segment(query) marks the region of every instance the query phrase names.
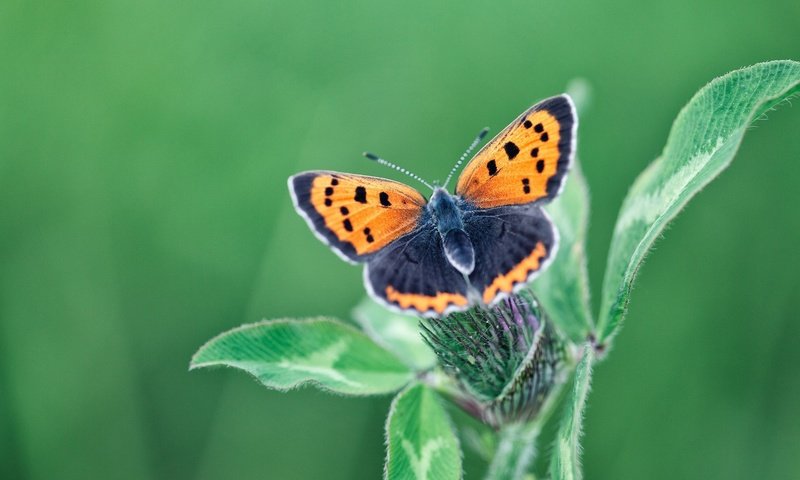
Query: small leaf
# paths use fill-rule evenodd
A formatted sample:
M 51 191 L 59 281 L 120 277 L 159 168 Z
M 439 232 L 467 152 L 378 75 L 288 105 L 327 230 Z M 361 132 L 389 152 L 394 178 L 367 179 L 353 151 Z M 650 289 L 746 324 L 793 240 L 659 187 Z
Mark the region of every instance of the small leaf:
M 698 191 L 710 182 L 730 164 L 749 125 L 762 114 L 779 103 L 800 92 L 800 63 L 792 61 L 773 61 L 759 64 L 732 72 L 713 81 L 699 91 L 681 111 L 674 123 L 662 155 L 647 168 L 634 183 L 623 204 L 616 225 L 609 255 L 604 284 L 598 329 L 599 341 L 605 341 L 614 335 L 626 311 L 633 280 L 645 255 L 664 228 Z
M 190 369 L 221 365 L 239 368 L 253 375 L 267 387 L 284 391 L 310 382 L 323 389 L 343 394 L 358 395 L 391 393 L 401 388 L 413 378 L 412 372 L 390 353 L 384 350 L 359 331 L 332 319 L 319 318 L 307 320 L 284 320 L 266 321 L 242 326 L 219 335 L 200 348 L 191 361 Z
M 394 354 L 410 367 L 418 371 L 427 369 L 435 365 L 436 358 L 433 352 L 425 343 L 420 335 L 419 318 L 392 312 L 378 304 L 370 298 L 366 298 L 354 309 L 353 316 L 367 335 L 380 345 Z
M 585 247 L 589 208 L 589 199 L 587 185 L 577 160 L 568 176 L 564 189 L 559 197 L 546 208 L 558 229 L 560 239 L 558 252 L 552 264 L 534 283 L 532 287 L 549 317 L 574 343 L 582 343 L 593 328 L 589 298 L 588 277 Z
M 580 452 L 580 439 L 582 432 L 582 420 L 590 385 L 592 364 L 594 360 L 594 351 L 590 345 L 586 345 L 583 351 L 583 357 L 579 363 L 575 372 L 573 388 L 567 401 L 557 434 L 550 465 L 551 480 L 580 480 L 582 476 L 579 456 Z
M 439 480 L 458 479 L 462 478 L 461 451 L 450 421 L 441 403 L 439 396 L 431 389 L 421 384 L 416 384 L 409 387 L 396 396 L 391 406 L 386 426 L 387 446 L 387 456 L 385 468 L 385 478 L 389 480 Z

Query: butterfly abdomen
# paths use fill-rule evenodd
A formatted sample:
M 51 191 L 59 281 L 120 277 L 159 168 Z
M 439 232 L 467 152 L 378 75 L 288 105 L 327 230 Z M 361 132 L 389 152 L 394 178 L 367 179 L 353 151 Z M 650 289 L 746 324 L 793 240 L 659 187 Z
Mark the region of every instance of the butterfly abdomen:
M 471 274 L 475 266 L 475 254 L 473 246 L 469 237 L 465 231 L 461 229 L 456 229 L 448 231 L 443 238 L 443 245 L 447 259 L 455 268 L 465 275 Z
M 436 226 L 442 239 L 442 244 L 449 263 L 464 275 L 468 275 L 473 271 L 475 263 L 474 249 L 471 241 L 464 229 L 462 214 L 453 197 L 448 194 L 444 189 L 437 189 L 430 200 L 429 207 L 435 220 Z

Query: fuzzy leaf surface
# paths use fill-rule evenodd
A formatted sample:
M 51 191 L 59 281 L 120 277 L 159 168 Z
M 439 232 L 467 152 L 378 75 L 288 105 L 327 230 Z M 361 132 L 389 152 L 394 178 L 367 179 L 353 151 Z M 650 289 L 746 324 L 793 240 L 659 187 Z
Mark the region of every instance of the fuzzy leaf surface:
M 589 299 L 588 276 L 585 246 L 588 223 L 589 203 L 588 187 L 577 159 L 569 174 L 563 191 L 546 209 L 557 227 L 560 239 L 558 252 L 552 264 L 534 283 L 532 288 L 552 322 L 575 343 L 583 343 L 593 326 Z
M 403 363 L 392 354 L 376 344 L 360 331 L 332 319 L 319 318 L 307 320 L 281 320 L 267 321 L 241 326 L 217 336 L 200 348 L 191 361 L 190 369 L 221 365 L 234 367 L 248 372 L 269 388 L 285 391 L 307 383 L 313 384 L 325 390 L 351 395 L 385 394 L 399 390 L 412 379 L 413 374 Z
M 583 356 L 576 369 L 574 376 L 572 389 L 566 403 L 557 434 L 550 464 L 550 475 L 552 480 L 579 480 L 583 477 L 580 462 L 580 439 L 582 432 L 582 424 L 585 406 L 590 387 L 594 350 L 587 344 L 583 351 Z
M 673 125 L 663 152 L 636 180 L 624 201 L 615 227 L 604 280 L 598 329 L 599 341 L 605 341 L 615 334 L 626 311 L 634 278 L 646 254 L 669 221 L 686 205 L 688 201 L 730 164 L 748 127 L 764 113 L 779 103 L 800 92 L 800 63 L 792 61 L 771 61 L 734 71 L 714 80 L 700 90 L 680 112 Z
M 387 451 L 385 470 L 385 478 L 389 480 L 457 480 L 462 478 L 461 450 L 450 421 L 439 397 L 433 390 L 421 384 L 414 384 L 397 395 L 392 403 L 386 425 Z

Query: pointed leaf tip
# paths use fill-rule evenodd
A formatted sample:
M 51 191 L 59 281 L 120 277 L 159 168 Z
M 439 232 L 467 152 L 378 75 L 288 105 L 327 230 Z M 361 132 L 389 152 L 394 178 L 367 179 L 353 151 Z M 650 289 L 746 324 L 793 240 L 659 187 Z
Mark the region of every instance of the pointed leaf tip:
M 609 253 L 604 281 L 598 328 L 598 342 L 605 343 L 615 335 L 626 312 L 632 286 L 636 273 L 646 254 L 665 227 L 700 190 L 718 176 L 732 161 L 748 127 L 766 111 L 800 92 L 800 63 L 786 60 L 761 63 L 729 73 L 714 80 L 700 90 L 681 111 L 674 122 L 662 155 L 644 170 L 632 186 L 619 213 Z

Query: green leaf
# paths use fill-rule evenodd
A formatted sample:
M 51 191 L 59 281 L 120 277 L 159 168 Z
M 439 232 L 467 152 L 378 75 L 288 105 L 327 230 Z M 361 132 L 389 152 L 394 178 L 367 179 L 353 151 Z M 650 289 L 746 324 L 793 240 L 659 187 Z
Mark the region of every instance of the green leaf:
M 401 388 L 412 379 L 413 373 L 394 356 L 377 345 L 361 332 L 332 319 L 319 318 L 306 320 L 274 320 L 241 326 L 217 336 L 200 348 L 191 361 L 190 369 L 221 365 L 242 369 L 254 376 L 267 387 L 283 391 L 311 382 L 323 389 L 343 394 L 358 395 L 391 393 Z
M 429 388 L 421 384 L 416 384 L 409 387 L 396 396 L 391 406 L 386 426 L 387 454 L 385 469 L 385 478 L 389 480 L 437 480 L 458 479 L 462 478 L 461 451 L 450 421 L 437 394 Z
M 592 329 L 593 322 L 591 317 L 585 244 L 588 223 L 589 203 L 588 188 L 577 159 L 568 176 L 564 189 L 558 198 L 546 208 L 558 229 L 560 240 L 559 248 L 554 262 L 534 283 L 532 288 L 547 314 L 559 328 L 575 343 L 582 343 Z
M 420 334 L 419 321 L 418 317 L 395 313 L 388 310 L 369 298 L 365 298 L 354 310 L 353 316 L 367 335 L 384 348 L 393 353 L 407 365 L 416 370 L 425 370 L 435 365 L 436 358 L 433 352 L 425 343 Z
M 615 334 L 626 310 L 634 278 L 645 255 L 664 228 L 697 192 L 711 181 L 730 164 L 747 129 L 753 121 L 777 104 L 800 92 L 800 63 L 791 61 L 773 61 L 759 64 L 732 72 L 714 80 L 699 91 L 681 111 L 674 123 L 662 155 L 647 168 L 635 182 L 622 206 L 614 232 L 604 281 L 598 333 L 600 341 L 605 341 Z
M 550 473 L 552 480 L 580 480 L 582 476 L 579 456 L 580 452 L 580 438 L 582 431 L 582 420 L 590 385 L 592 364 L 594 360 L 594 350 L 588 343 L 583 350 L 583 356 L 575 371 L 573 388 L 568 399 L 558 431 L 550 465 Z

